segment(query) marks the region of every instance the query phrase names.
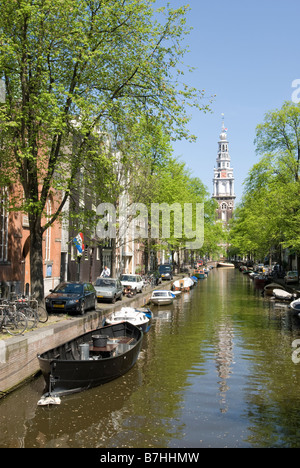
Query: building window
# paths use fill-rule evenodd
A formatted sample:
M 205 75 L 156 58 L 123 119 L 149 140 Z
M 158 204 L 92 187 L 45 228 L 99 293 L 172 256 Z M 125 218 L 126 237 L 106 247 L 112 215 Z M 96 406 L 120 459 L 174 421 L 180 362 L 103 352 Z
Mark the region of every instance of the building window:
M 52 264 L 48 264 L 46 268 L 46 277 L 51 277 L 52 275 Z
M 100 261 L 101 257 L 101 247 L 99 246 L 97 246 L 97 250 L 96 259 L 98 261 Z
M 8 203 L 8 192 L 6 188 L 0 188 L 0 261 L 5 262 L 9 259 L 7 258 L 8 248 L 8 217 L 9 215 L 7 207 Z
M 71 261 L 75 261 L 77 257 L 77 250 L 75 246 L 73 245 L 71 245 Z

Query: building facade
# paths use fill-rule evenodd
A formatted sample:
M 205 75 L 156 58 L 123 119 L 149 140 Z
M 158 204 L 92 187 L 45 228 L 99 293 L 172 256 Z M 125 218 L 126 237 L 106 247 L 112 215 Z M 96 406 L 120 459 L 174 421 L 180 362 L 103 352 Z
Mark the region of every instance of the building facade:
M 9 211 L 9 198 L 15 196 L 20 190 L 19 186 L 15 185 L 9 188 L 5 187 L 0 187 L 0 297 L 10 297 L 11 293 L 20 294 L 30 294 L 30 236 L 28 216 L 21 212 Z M 60 279 L 61 234 L 61 227 L 59 221 L 55 221 L 44 233 L 43 238 L 43 266 L 44 288 L 46 294 L 59 283 Z M 46 205 L 46 216 L 50 217 L 55 210 L 59 199 L 49 198 Z M 47 219 L 45 217 L 42 222 L 46 223 Z
M 231 166 L 231 160 L 229 152 L 229 143 L 227 137 L 227 130 L 224 125 L 224 121 L 223 120 L 222 130 L 219 138 L 218 147 L 217 164 L 214 169 L 213 188 L 213 198 L 217 201 L 218 205 L 217 214 L 217 218 L 225 225 L 227 225 L 233 214 L 235 199 L 234 179 L 233 170 Z

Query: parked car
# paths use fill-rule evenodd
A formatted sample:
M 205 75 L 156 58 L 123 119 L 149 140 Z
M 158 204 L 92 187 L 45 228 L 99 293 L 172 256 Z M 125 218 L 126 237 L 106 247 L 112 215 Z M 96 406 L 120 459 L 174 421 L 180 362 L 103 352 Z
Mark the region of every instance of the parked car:
M 168 264 L 164 264 L 159 266 L 159 272 L 161 276 L 162 280 L 172 280 L 173 278 L 173 272 L 172 265 Z
M 141 276 L 139 275 L 127 274 L 123 274 L 121 277 L 121 283 L 124 289 L 127 287 L 129 287 L 136 292 L 140 292 L 141 293 L 144 286 L 144 283 Z
M 118 299 L 122 300 L 123 287 L 119 279 L 109 278 L 98 278 L 96 281 L 94 286 L 96 291 L 97 300 L 100 301 L 100 299 L 105 301 L 107 300 L 113 303 Z
M 69 312 L 78 312 L 83 315 L 87 309 L 95 309 L 96 303 L 96 292 L 93 285 L 91 283 L 83 282 L 61 282 L 54 290 L 50 290 L 50 294 L 45 299 L 46 308 L 48 312 L 58 311 Z
M 297 283 L 299 282 L 299 278 L 298 271 L 288 271 L 284 279 L 285 284 L 293 283 Z

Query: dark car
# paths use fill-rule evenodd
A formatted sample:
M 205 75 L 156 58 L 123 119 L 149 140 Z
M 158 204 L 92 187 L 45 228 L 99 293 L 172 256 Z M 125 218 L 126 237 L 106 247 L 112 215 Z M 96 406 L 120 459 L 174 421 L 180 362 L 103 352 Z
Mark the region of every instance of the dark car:
M 173 272 L 172 265 L 168 264 L 164 264 L 159 266 L 159 272 L 161 276 L 162 280 L 173 280 Z
M 50 290 L 51 293 L 45 298 L 46 308 L 48 312 L 58 311 L 69 312 L 76 312 L 84 314 L 86 310 L 95 308 L 96 304 L 96 291 L 91 283 L 83 282 L 61 282 L 54 290 Z

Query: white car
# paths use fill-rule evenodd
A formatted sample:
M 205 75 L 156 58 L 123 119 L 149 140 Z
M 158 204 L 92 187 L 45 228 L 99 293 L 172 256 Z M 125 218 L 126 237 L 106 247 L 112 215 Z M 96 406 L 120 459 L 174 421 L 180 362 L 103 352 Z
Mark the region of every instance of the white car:
M 124 290 L 125 286 L 126 287 L 130 286 L 132 290 L 134 290 L 141 293 L 143 289 L 144 285 L 144 283 L 141 277 L 142 276 L 130 274 L 123 274 L 120 279 Z

